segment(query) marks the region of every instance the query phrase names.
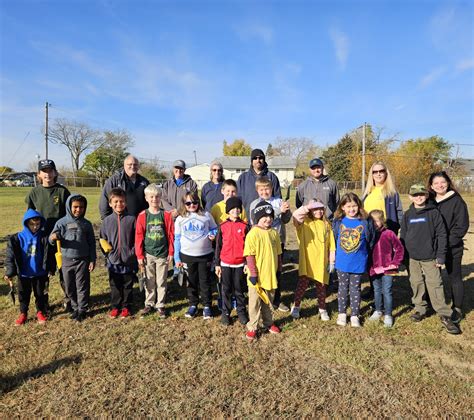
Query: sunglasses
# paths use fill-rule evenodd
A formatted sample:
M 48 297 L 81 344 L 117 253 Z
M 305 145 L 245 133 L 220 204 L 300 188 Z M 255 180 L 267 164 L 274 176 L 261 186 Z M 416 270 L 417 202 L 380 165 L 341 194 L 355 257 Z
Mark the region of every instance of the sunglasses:
M 212 172 L 222 172 L 222 169 L 212 169 Z
M 386 169 L 382 169 L 380 170 L 374 170 L 373 169 L 372 174 L 376 175 L 374 174 L 382 174 L 386 173 Z
M 200 203 L 198 201 L 187 201 L 184 203 L 186 206 L 197 205 Z
M 252 159 L 254 160 L 264 160 L 264 157 L 260 156 L 257 156 Z

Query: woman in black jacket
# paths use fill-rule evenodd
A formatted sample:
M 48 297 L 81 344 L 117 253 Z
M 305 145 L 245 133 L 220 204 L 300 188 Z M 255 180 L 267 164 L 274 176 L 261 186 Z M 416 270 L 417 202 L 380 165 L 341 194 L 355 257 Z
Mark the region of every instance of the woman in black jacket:
M 467 206 L 465 202 L 455 188 L 448 174 L 444 171 L 431 173 L 428 183 L 428 188 L 437 204 L 438 208 L 442 215 L 446 225 L 448 236 L 448 251 L 446 257 L 446 268 L 449 280 L 449 285 L 452 294 L 453 308 L 452 321 L 458 323 L 462 320 L 462 306 L 464 294 L 464 287 L 461 270 L 461 263 L 464 245 L 463 238 L 467 232 L 469 227 L 469 218 Z

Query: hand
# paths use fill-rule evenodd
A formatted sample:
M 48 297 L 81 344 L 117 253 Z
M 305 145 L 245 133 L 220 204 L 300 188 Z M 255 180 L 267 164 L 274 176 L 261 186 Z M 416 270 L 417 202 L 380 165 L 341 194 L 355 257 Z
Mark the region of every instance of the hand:
M 53 242 L 51 241 L 55 241 L 59 240 L 59 237 L 56 232 L 55 232 L 51 234 L 50 237 L 50 241 Z
M 167 257 L 167 261 L 168 265 L 173 259 L 173 256 L 168 255 Z
M 89 268 L 89 272 L 92 272 L 93 271 L 95 267 L 95 263 L 94 262 L 90 262 L 89 265 L 88 270 Z
M 330 273 L 330 274 L 334 272 L 335 268 L 335 263 L 329 263 L 328 266 L 328 273 Z
M 287 201 L 283 201 L 280 208 L 281 213 L 286 213 L 290 208 L 290 206 L 288 202 Z
M 394 265 L 395 264 L 391 264 L 387 267 L 387 271 L 398 270 L 398 266 Z
M 141 269 L 145 266 L 146 262 L 145 259 L 139 259 L 137 260 L 138 262 L 139 268 Z
M 257 284 L 258 278 L 259 277 L 250 277 L 249 280 L 251 283 L 251 284 L 255 286 Z
M 249 274 L 249 271 L 247 265 L 244 265 L 243 269 L 243 273 L 245 274 Z
M 442 268 L 444 264 L 437 263 L 434 265 L 438 268 Z
M 5 275 L 4 278 L 5 281 L 9 283 L 10 287 L 11 287 L 13 283 L 12 282 L 12 278 L 9 277 Z
M 213 241 L 214 240 L 216 236 L 214 235 L 209 234 L 208 236 L 209 240 Z
M 178 268 L 180 268 L 184 266 L 185 265 L 181 262 L 175 262 L 175 266 Z
M 222 270 L 220 266 L 215 266 L 215 273 L 218 278 L 221 278 Z
M 177 209 L 173 209 L 172 211 L 171 209 L 171 215 L 174 220 L 178 215 L 178 213 Z

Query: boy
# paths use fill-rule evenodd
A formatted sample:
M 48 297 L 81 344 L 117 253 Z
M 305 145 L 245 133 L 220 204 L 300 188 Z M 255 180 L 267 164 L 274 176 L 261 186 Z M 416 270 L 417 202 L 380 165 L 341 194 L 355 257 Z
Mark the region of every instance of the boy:
M 103 248 L 107 256 L 107 265 L 109 273 L 109 281 L 111 289 L 111 305 L 112 309 L 109 314 L 110 318 L 116 318 L 120 315 L 121 318 L 128 318 L 131 314 L 132 296 L 133 283 L 135 276 L 136 268 L 136 258 L 134 250 L 135 236 L 135 217 L 126 213 L 126 192 L 120 188 L 113 188 L 109 194 L 109 205 L 112 209 L 113 213 L 105 217 L 100 228 L 100 236 L 102 244 L 109 245 L 107 250 Z
M 70 317 L 78 322 L 82 322 L 85 318 L 88 309 L 90 292 L 90 272 L 94 271 L 96 260 L 96 249 L 94 231 L 91 222 L 84 218 L 87 208 L 87 199 L 83 196 L 79 194 L 73 194 L 66 200 L 66 216 L 58 220 L 55 225 L 49 238 L 51 244 L 59 240 L 61 244 L 62 264 L 61 269 L 64 277 L 64 281 L 67 295 L 69 297 L 73 311 Z
M 442 325 L 446 328 L 447 332 L 453 334 L 460 334 L 460 328 L 450 320 L 451 311 L 445 300 L 442 280 L 439 269 L 444 265 L 447 247 L 447 235 L 442 217 L 434 204 L 428 201 L 428 192 L 423 185 L 415 184 L 410 187 L 409 196 L 412 203 L 402 220 L 400 237 L 409 255 L 409 261 L 410 281 L 413 293 L 412 301 L 415 306 L 415 311 L 410 317 L 412 321 L 419 322 L 426 317 L 427 307 L 425 292 L 429 295 L 433 308 L 440 316 Z
M 16 326 L 24 325 L 27 320 L 27 315 L 32 289 L 35 297 L 37 313 L 37 320 L 39 324 L 43 324 L 47 321 L 46 312 L 46 302 L 44 292 L 46 284 L 48 280 L 48 274 L 53 268 L 53 263 L 49 249 L 47 238 L 42 230 L 45 220 L 40 213 L 35 210 L 28 209 L 23 218 L 23 223 L 24 227 L 22 231 L 10 237 L 7 247 L 5 263 L 5 274 L 4 278 L 12 287 L 12 280 L 15 275 L 19 278 L 17 284 L 20 309 L 20 315 L 15 322 Z
M 245 259 L 243 254 L 245 238 L 249 230 L 249 226 L 239 218 L 243 210 L 241 198 L 235 197 L 230 197 L 226 202 L 225 210 L 228 215 L 228 219 L 219 226 L 216 239 L 215 262 L 215 271 L 217 276 L 221 279 L 221 283 L 223 299 L 223 305 L 221 319 L 221 323 L 226 326 L 230 325 L 230 316 L 232 309 L 232 295 L 234 295 L 236 300 L 236 306 L 239 322 L 243 325 L 248 324 L 248 317 L 246 311 L 246 305 L 244 293 L 245 288 L 243 272 L 245 264 Z
M 48 237 L 52 230 L 57 220 L 58 220 L 66 215 L 65 203 L 70 194 L 69 190 L 61 184 L 57 183 L 58 173 L 54 161 L 49 159 L 45 159 L 38 162 L 38 170 L 37 177 L 40 184 L 33 188 L 26 197 L 27 208 L 36 210 L 42 214 L 46 221 L 44 228 L 45 236 Z M 72 311 L 70 302 L 66 292 L 63 275 L 59 269 L 59 280 L 64 296 L 64 306 L 67 312 Z M 47 310 L 49 307 L 49 278 L 45 284 L 45 288 L 44 292 Z M 54 273 L 56 267 L 54 264 L 51 271 Z M 54 254 L 54 248 L 49 248 L 52 253 Z M 54 258 L 51 258 L 52 263 L 55 264 Z
M 265 201 L 272 205 L 274 212 L 274 218 L 272 226 L 279 234 L 281 243 L 282 252 L 284 252 L 284 246 L 286 239 L 286 230 L 284 225 L 288 223 L 291 219 L 292 213 L 291 214 L 289 203 L 279 198 L 272 197 L 272 184 L 269 178 L 265 176 L 257 178 L 255 184 L 256 190 L 259 197 L 250 204 L 250 215 L 251 225 L 255 224 L 252 215 L 255 208 L 258 203 Z M 281 285 L 279 284 L 275 294 L 273 305 L 275 310 L 279 310 L 283 312 L 288 312 L 289 308 L 281 302 Z
M 224 199 L 214 205 L 211 209 L 211 214 L 213 218 L 218 225 L 226 221 L 228 216 L 225 210 L 227 200 L 231 197 L 235 197 L 237 194 L 237 185 L 235 181 L 231 179 L 227 179 L 223 181 L 221 191 L 224 197 Z M 247 216 L 244 208 L 242 210 L 240 217 L 242 221 L 247 222 Z
M 273 319 L 271 307 L 277 287 L 282 267 L 282 261 L 281 256 L 282 252 L 280 240 L 278 234 L 272 227 L 274 216 L 274 212 L 273 207 L 268 203 L 263 201 L 254 208 L 254 215 L 255 225 L 250 231 L 246 238 L 244 252 L 247 264 L 249 289 L 248 293 L 249 299 L 249 315 L 250 319 L 247 326 L 246 338 L 251 341 L 257 337 L 258 321 L 262 318 L 264 327 L 268 332 L 276 334 L 280 333 L 280 329 L 273 323 Z M 263 302 L 264 298 L 268 303 Z
M 136 223 L 135 242 L 135 252 L 138 262 L 139 268 L 141 272 L 146 271 L 145 296 L 145 307 L 141 315 L 142 318 L 148 316 L 156 309 L 160 318 L 166 318 L 165 304 L 167 285 L 167 277 L 169 264 L 173 257 L 174 251 L 174 225 L 171 213 L 161 209 L 161 201 L 162 191 L 154 184 L 150 184 L 144 189 L 145 198 L 148 203 L 149 207 L 138 215 Z

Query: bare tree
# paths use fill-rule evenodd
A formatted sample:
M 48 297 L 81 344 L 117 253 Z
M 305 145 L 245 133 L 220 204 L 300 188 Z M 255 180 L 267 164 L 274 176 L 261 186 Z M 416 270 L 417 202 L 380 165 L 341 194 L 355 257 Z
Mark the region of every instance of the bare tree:
M 321 148 L 315 144 L 313 140 L 305 137 L 292 137 L 286 138 L 278 137 L 272 147 L 274 155 L 289 156 L 296 160 L 296 175 L 302 175 L 306 171 L 309 160 L 320 155 L 321 153 Z

